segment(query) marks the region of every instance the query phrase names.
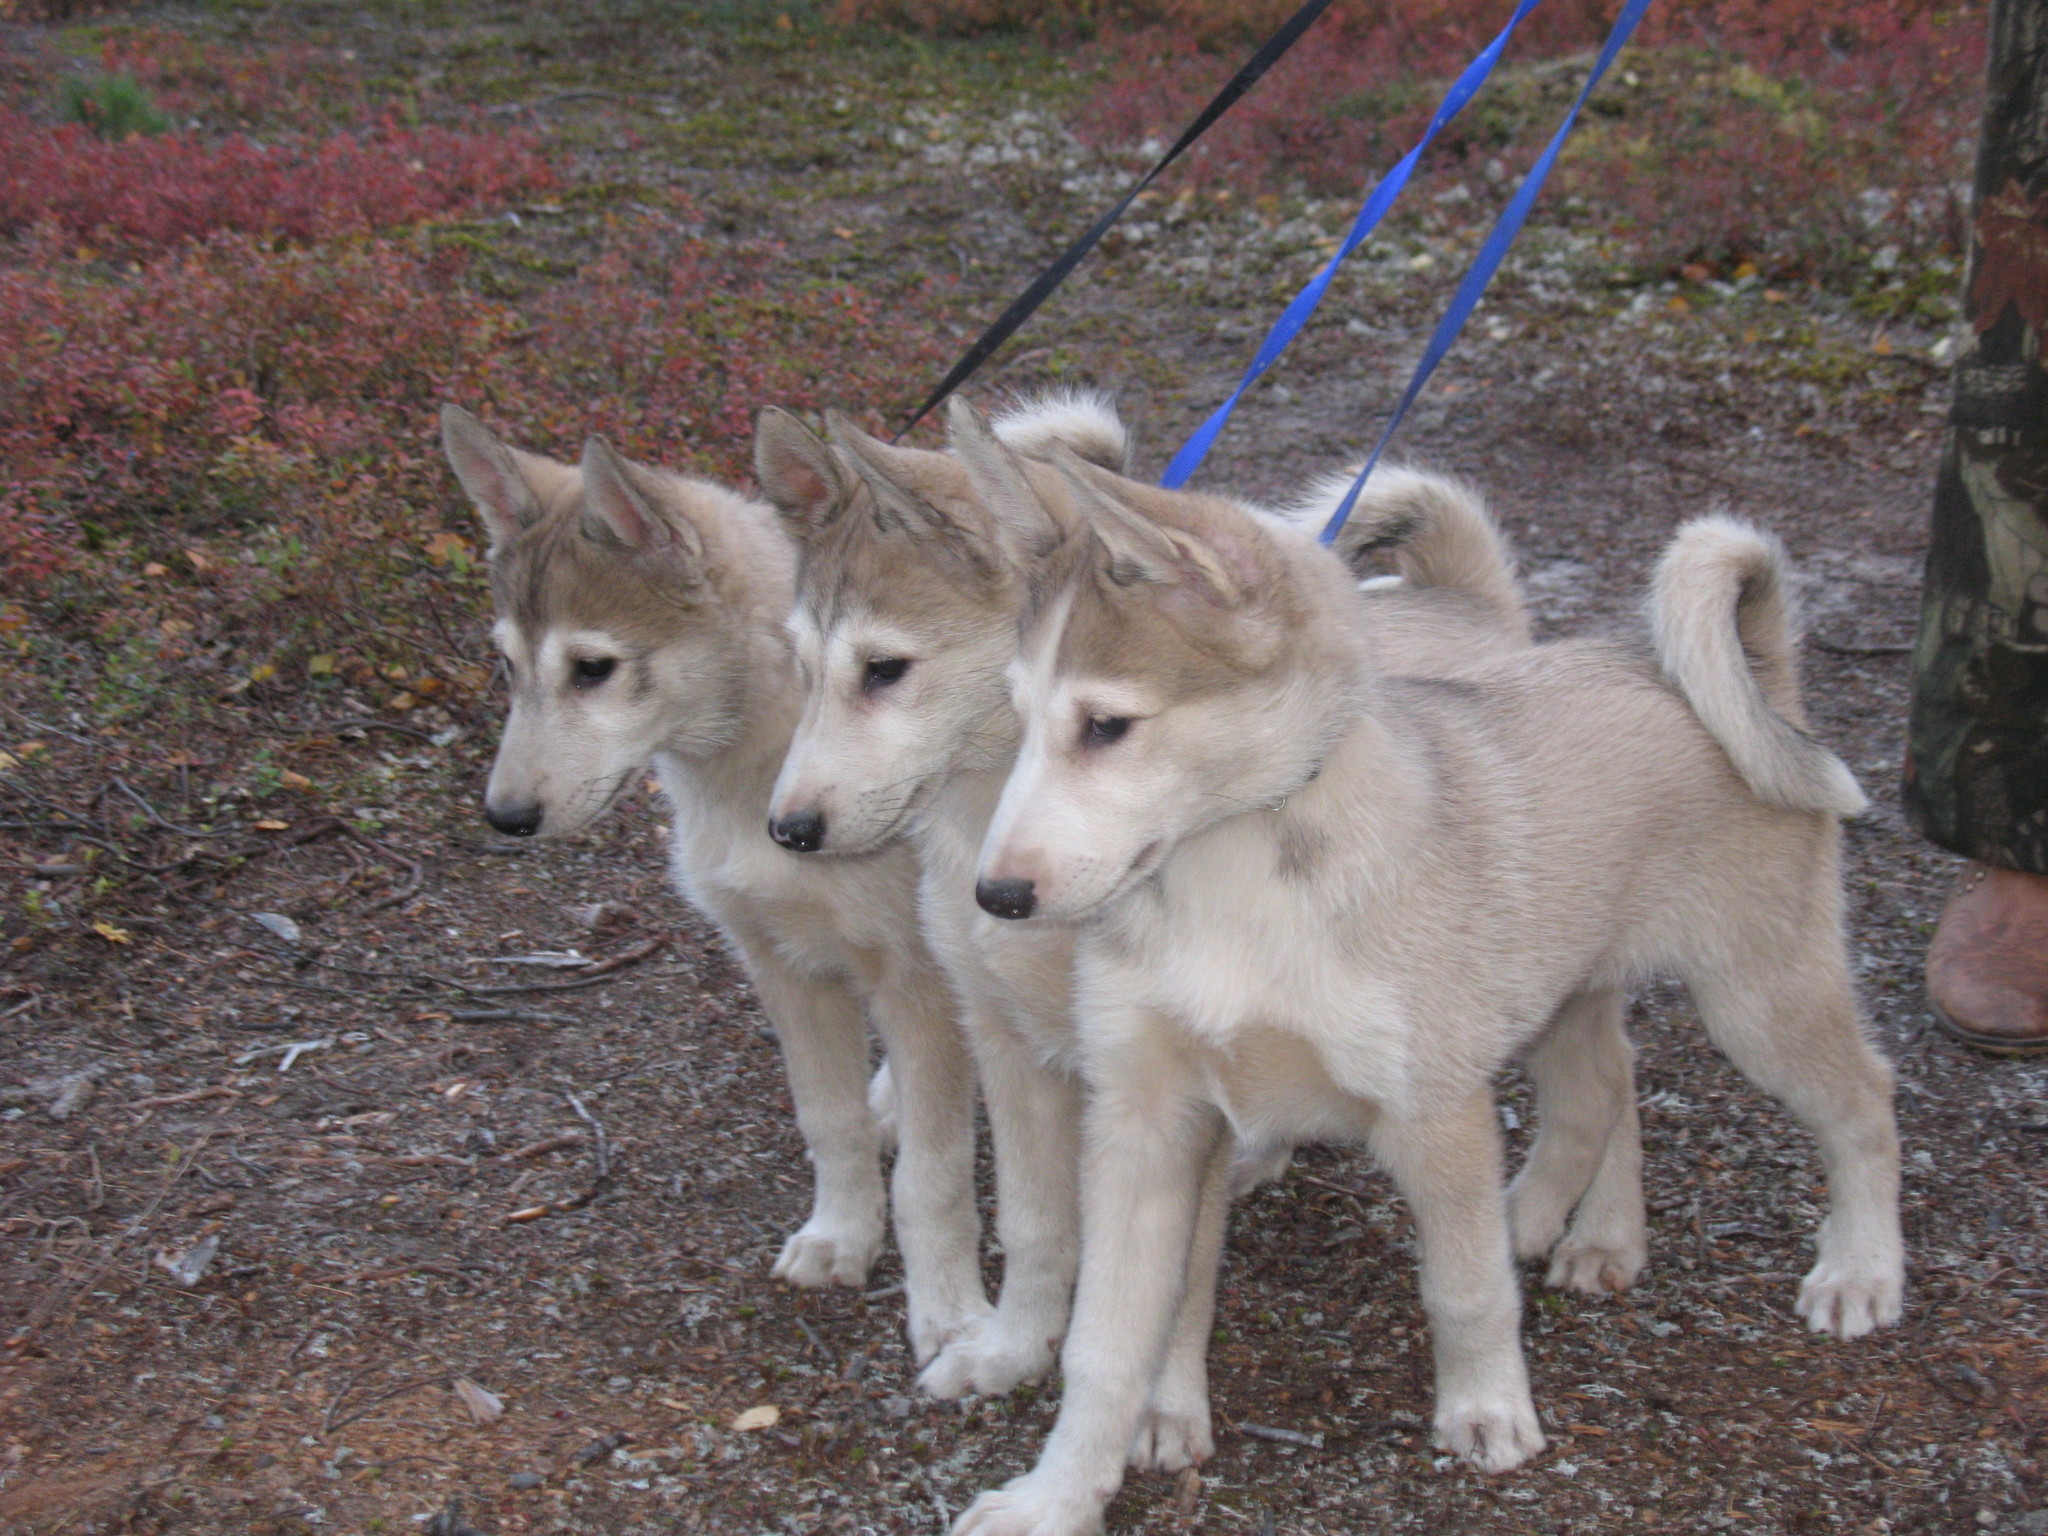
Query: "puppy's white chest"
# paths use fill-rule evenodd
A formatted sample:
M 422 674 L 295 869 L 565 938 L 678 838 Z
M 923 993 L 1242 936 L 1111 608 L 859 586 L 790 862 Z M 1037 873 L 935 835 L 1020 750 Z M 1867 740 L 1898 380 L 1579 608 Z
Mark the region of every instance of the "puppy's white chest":
M 1223 868 L 1178 872 L 1167 900 L 1122 929 L 1129 946 L 1118 953 L 1116 967 L 1122 982 L 1206 1053 L 1218 1101 L 1255 1119 L 1285 1118 L 1285 1110 L 1250 1108 L 1277 1080 L 1291 1083 L 1305 1105 L 1327 1093 L 1380 1104 L 1404 1098 L 1413 1086 L 1411 1006 L 1404 987 L 1349 947 L 1324 913 L 1265 882 L 1232 880 Z M 1327 1103 L 1305 1113 L 1320 1126 L 1336 1112 Z M 1301 1134 L 1335 1134 L 1304 1127 Z M 1279 1048 L 1281 1038 L 1299 1047 Z

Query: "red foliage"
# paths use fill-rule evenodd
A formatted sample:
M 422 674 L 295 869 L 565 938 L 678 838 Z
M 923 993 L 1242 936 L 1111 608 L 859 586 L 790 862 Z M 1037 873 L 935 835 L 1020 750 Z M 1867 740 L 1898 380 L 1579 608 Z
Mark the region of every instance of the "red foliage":
M 352 60 L 331 50 L 298 45 L 272 48 L 239 49 L 206 42 L 166 28 L 126 27 L 111 31 L 101 45 L 101 69 L 109 75 L 126 75 L 142 85 L 162 109 L 176 117 L 254 126 L 274 119 L 297 127 L 327 115 L 359 120 L 369 116 L 362 74 Z
M 379 238 L 285 250 L 240 234 L 222 234 L 109 279 L 46 240 L 29 248 L 30 266 L 0 272 L 0 581 L 23 588 L 74 560 L 85 524 L 118 528 L 144 545 L 185 539 L 226 524 L 266 530 L 301 550 L 293 588 L 302 596 L 347 579 L 360 551 L 434 526 L 448 497 L 435 446 L 435 407 L 448 398 L 476 407 L 521 441 L 573 457 L 593 430 L 654 463 L 740 476 L 756 404 L 897 403 L 934 367 L 938 349 L 898 317 L 879 325 L 873 305 L 847 290 L 783 291 L 769 251 L 734 260 L 650 218 L 617 228 L 606 251 L 577 277 L 522 309 L 468 292 L 418 243 Z
M 1567 155 L 1559 182 L 1590 199 L 1649 260 L 1746 257 L 1778 266 L 1827 267 L 1859 241 L 1924 248 L 1952 243 L 1956 232 L 1948 190 L 1967 174 L 1968 146 L 1981 105 L 1985 7 L 1977 0 L 1950 7 L 1879 0 L 1707 0 L 1652 12 L 1623 66 L 1648 78 L 1642 90 L 1611 86 Z M 1506 20 L 1508 0 L 1384 1 L 1332 11 L 1193 154 L 1195 176 L 1258 191 L 1298 186 L 1319 194 L 1355 194 L 1417 138 L 1447 81 Z M 1218 26 L 1161 25 L 1107 35 L 1092 49 L 1102 81 L 1080 124 L 1085 135 L 1110 146 L 1169 136 L 1200 106 L 1228 66 L 1211 48 L 1223 33 Z M 1493 155 L 1525 163 L 1560 115 L 1585 53 L 1604 37 L 1619 0 L 1544 6 L 1525 22 L 1508 59 L 1522 64 L 1519 105 L 1487 93 L 1438 141 L 1437 166 Z M 1568 61 L 1563 74 L 1529 73 L 1530 60 Z
M 238 134 L 217 141 L 178 133 L 105 143 L 80 125 L 46 126 L 17 113 L 0 112 L 0 139 L 10 146 L 0 165 L 0 234 L 15 234 L 44 221 L 110 255 L 133 258 L 219 232 L 240 232 L 305 242 L 472 211 L 555 186 L 554 173 L 524 137 L 437 129 L 401 130 L 386 124 L 364 133 L 264 146 Z

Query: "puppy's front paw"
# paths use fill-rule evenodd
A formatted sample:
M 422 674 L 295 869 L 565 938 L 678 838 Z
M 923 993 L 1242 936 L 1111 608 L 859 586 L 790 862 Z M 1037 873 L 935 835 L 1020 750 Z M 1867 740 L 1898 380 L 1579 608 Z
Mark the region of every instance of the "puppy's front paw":
M 1214 1453 L 1214 1441 L 1206 1402 L 1198 1408 L 1172 1407 L 1156 1404 L 1149 1405 L 1127 1456 L 1129 1466 L 1139 1471 L 1177 1472 L 1206 1462 Z
M 971 1394 L 1003 1396 L 1022 1383 L 1041 1381 L 1052 1366 L 1056 1348 L 1043 1327 L 1018 1326 L 999 1312 L 966 1326 L 943 1347 L 919 1377 L 919 1390 L 939 1399 L 955 1399 Z
M 1801 1286 L 1796 1310 L 1813 1331 L 1831 1333 L 1843 1339 L 1856 1339 L 1878 1328 L 1897 1324 L 1902 1314 L 1903 1276 L 1897 1265 L 1853 1264 L 1823 1260 L 1808 1273 Z
M 1438 1448 L 1451 1451 L 1485 1472 L 1499 1473 L 1516 1467 L 1543 1449 L 1545 1444 L 1531 1399 L 1524 1391 L 1495 1398 L 1469 1398 L 1441 1403 L 1436 1414 L 1434 1442 Z
M 1625 1291 L 1633 1284 L 1647 1261 L 1647 1246 L 1640 1238 L 1610 1243 L 1580 1238 L 1575 1232 L 1566 1236 L 1553 1251 L 1545 1282 L 1549 1287 L 1592 1295 Z
M 774 1277 L 799 1287 L 816 1288 L 831 1285 L 862 1285 L 882 1243 L 881 1223 L 833 1222 L 816 1216 L 788 1239 L 772 1270 Z
M 914 1295 L 908 1308 L 907 1329 L 914 1358 L 920 1366 L 928 1365 L 961 1342 L 974 1337 L 988 1324 L 995 1311 L 984 1297 L 975 1296 L 967 1307 L 934 1308 L 921 1304 Z
M 1104 1500 L 1085 1490 L 1059 1489 L 1033 1475 L 1025 1475 L 1000 1489 L 981 1494 L 953 1526 L 952 1536 L 1096 1536 L 1103 1531 Z

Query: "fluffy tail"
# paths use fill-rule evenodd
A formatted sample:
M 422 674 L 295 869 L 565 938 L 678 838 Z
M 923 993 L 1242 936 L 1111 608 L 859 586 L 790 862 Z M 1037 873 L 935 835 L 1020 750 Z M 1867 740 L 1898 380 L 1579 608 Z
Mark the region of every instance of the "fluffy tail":
M 1516 577 L 1513 555 L 1479 492 L 1461 480 L 1400 466 L 1381 466 L 1367 482 L 1335 544 L 1335 552 L 1356 572 L 1375 551 L 1391 550 L 1402 578 L 1413 586 L 1457 589 L 1475 597 L 1517 638 L 1528 640 L 1531 627 Z M 1303 500 L 1284 513 L 1289 519 L 1317 529 L 1326 522 L 1352 484 L 1356 472 L 1334 474 L 1311 485 Z
M 1107 395 L 1087 390 L 1059 390 L 1025 398 L 994 416 L 990 424 L 995 435 L 1014 452 L 1029 458 L 1045 459 L 1057 445 L 1067 447 L 1083 459 L 1119 474 L 1129 473 L 1132 450 L 1130 434 Z
M 1868 801 L 1845 763 L 1806 734 L 1796 661 L 1797 631 L 1791 604 L 1788 560 L 1778 540 L 1737 519 L 1715 516 L 1691 521 L 1679 530 L 1657 565 L 1650 601 L 1650 619 L 1658 661 L 1758 798 L 1785 809 L 1855 815 Z

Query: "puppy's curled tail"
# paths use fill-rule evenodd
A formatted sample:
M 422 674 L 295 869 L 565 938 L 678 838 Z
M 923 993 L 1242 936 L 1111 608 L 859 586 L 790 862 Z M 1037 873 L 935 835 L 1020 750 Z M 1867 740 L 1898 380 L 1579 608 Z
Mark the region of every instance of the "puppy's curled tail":
M 1374 551 L 1391 550 L 1402 579 L 1413 586 L 1456 589 L 1478 599 L 1503 628 L 1522 641 L 1530 638 L 1530 624 L 1517 580 L 1513 556 L 1482 495 L 1471 485 L 1451 477 L 1398 465 L 1381 465 L 1367 481 L 1335 543 L 1335 552 L 1356 572 Z M 1352 485 L 1356 471 L 1331 475 L 1311 485 L 1303 500 L 1285 513 L 1290 520 L 1319 533 Z
M 1710 515 L 1680 528 L 1658 563 L 1650 596 L 1650 618 L 1657 660 L 1754 793 L 1765 802 L 1785 809 L 1855 815 L 1868 801 L 1845 763 L 1805 733 L 1806 720 L 1797 679 L 1797 631 L 1790 598 L 1788 560 L 1778 539 L 1734 518 Z
M 1066 389 L 1026 396 L 993 416 L 990 429 L 1011 451 L 1034 460 L 1049 458 L 1056 447 L 1066 447 L 1083 459 L 1122 475 L 1130 472 L 1133 442 L 1108 395 L 1086 389 Z

